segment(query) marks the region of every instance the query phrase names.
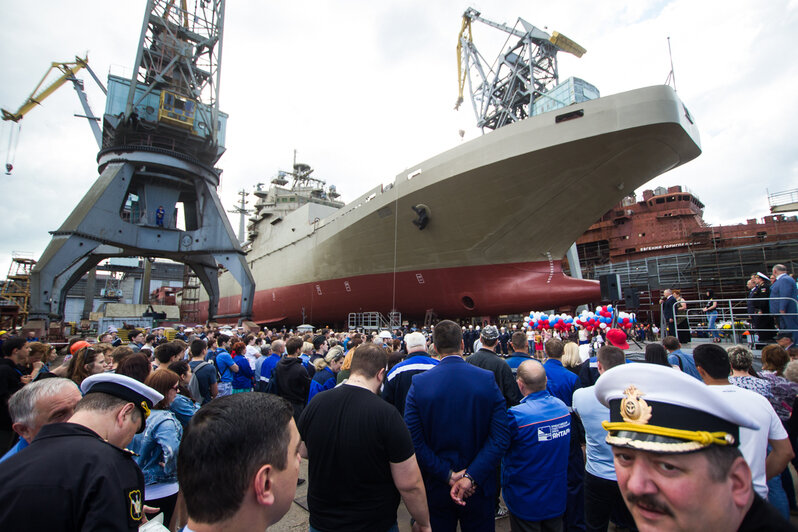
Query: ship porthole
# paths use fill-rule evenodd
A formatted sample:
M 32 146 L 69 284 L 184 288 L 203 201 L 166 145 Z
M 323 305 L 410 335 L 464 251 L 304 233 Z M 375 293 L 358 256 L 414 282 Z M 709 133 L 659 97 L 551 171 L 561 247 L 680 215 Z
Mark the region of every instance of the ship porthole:
M 473 299 L 472 298 L 468 296 L 464 296 L 461 301 L 464 307 L 469 310 L 473 310 L 475 308 L 475 304 Z

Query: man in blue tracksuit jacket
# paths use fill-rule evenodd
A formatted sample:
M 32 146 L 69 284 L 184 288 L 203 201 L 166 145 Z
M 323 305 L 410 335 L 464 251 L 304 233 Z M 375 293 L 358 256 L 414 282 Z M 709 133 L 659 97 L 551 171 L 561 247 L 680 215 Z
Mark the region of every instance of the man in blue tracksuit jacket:
M 548 393 L 546 371 L 536 360 L 522 362 L 517 371 L 517 383 L 524 397 L 519 405 L 509 409 L 511 442 L 503 459 L 502 478 L 502 489 L 505 502 L 510 512 L 512 530 L 543 530 L 560 529 L 566 506 L 571 420 L 570 412 L 565 403 Z

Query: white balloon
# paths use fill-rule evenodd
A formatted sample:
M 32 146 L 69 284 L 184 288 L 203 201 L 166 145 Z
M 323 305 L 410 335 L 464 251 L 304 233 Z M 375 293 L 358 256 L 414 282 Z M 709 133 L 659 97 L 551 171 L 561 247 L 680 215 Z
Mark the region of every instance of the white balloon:
M 606 329 L 608 325 L 605 323 L 600 323 L 599 325 L 601 329 Z

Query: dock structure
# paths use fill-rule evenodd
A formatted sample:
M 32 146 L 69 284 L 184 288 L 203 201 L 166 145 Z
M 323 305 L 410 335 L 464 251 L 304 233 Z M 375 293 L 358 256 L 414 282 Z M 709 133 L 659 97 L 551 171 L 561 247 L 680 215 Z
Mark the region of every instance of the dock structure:
M 769 194 L 767 195 L 771 213 L 781 213 L 794 212 L 798 211 L 798 188 L 790 190 Z

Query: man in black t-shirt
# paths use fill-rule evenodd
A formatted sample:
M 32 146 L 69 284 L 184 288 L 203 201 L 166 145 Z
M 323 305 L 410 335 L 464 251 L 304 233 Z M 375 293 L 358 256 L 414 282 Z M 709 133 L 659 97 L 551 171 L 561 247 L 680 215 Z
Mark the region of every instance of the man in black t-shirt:
M 409 432 L 396 408 L 376 395 L 385 377 L 387 354 L 383 348 L 374 344 L 363 344 L 356 349 L 352 359 L 350 376 L 345 384 L 315 395 L 299 418 L 299 429 L 303 442 L 300 453 L 309 460 L 308 502 L 311 528 L 323 532 L 345 530 L 349 532 L 386 532 L 395 526 L 400 493 L 414 521 L 413 531 L 431 531 L 424 486 Z

